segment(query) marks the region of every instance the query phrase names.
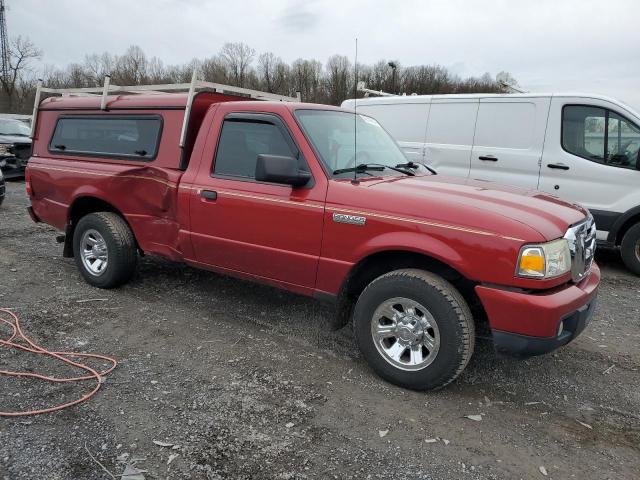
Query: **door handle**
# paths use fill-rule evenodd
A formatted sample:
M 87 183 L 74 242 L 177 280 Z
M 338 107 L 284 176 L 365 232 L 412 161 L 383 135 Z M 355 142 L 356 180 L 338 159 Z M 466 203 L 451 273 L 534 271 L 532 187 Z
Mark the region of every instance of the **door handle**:
M 547 167 L 552 169 L 569 170 L 570 168 L 569 166 L 559 163 L 561 164 L 547 164 Z
M 216 200 L 217 198 L 217 192 L 208 190 L 202 190 L 200 194 L 202 198 L 206 199 L 207 200 Z
M 486 161 L 498 162 L 498 158 L 492 155 L 488 155 L 486 156 L 478 156 L 479 160 Z

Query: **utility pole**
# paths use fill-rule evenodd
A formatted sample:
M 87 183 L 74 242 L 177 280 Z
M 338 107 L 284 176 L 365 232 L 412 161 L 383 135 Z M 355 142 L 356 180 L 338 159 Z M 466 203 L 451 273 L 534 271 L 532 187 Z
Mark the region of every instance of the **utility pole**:
M 1 69 L 0 73 L 2 77 L 2 80 L 8 80 L 10 67 L 9 58 L 9 53 L 8 36 L 6 23 L 5 6 L 5 0 L 0 0 L 0 43 Z
M 392 86 L 391 90 L 394 95 L 396 93 L 395 89 L 396 89 L 395 83 L 396 85 L 396 71 L 397 67 L 396 63 L 392 62 L 388 62 L 388 66 L 391 67 L 392 71 Z

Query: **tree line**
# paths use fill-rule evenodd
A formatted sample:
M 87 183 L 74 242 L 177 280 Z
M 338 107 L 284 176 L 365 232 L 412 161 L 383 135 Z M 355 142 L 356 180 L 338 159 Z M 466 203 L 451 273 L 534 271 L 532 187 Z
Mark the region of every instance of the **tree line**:
M 0 108 L 2 112 L 29 113 L 32 108 L 38 78 L 42 78 L 44 86 L 54 88 L 97 87 L 102 85 L 106 74 L 110 74 L 112 83 L 118 85 L 130 85 L 172 83 L 189 83 L 194 67 L 202 80 L 292 96 L 299 92 L 303 101 L 337 105 L 354 94 L 356 68 L 348 57 L 334 54 L 323 64 L 318 60 L 300 58 L 288 64 L 272 52 L 260 53 L 244 43 L 225 43 L 217 54 L 204 59 L 194 59 L 182 65 L 168 65 L 156 57 L 150 57 L 138 46 L 130 46 L 123 55 L 107 53 L 86 55 L 83 62 L 70 64 L 63 68 L 46 67 L 38 71 L 35 67 L 36 61 L 42 58 L 42 52 L 28 39 L 19 36 L 10 43 L 10 74 L 0 81 Z M 398 61 L 381 60 L 372 65 L 357 63 L 357 76 L 369 89 L 408 94 L 495 93 L 506 91 L 504 85 L 488 73 L 478 77 L 461 78 L 440 65 L 402 66 Z M 496 78 L 513 78 L 505 72 L 500 72 Z

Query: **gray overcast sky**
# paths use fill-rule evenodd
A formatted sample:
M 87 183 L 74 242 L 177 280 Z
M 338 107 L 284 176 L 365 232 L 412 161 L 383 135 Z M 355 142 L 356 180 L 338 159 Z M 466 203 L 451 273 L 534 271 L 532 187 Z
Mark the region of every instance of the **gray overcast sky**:
M 130 44 L 138 44 L 150 56 L 157 56 L 168 64 L 183 63 L 195 57 L 203 58 L 216 53 L 224 42 L 244 41 L 259 52 L 272 51 L 288 62 L 300 57 L 317 59 L 323 62 L 332 54 L 339 53 L 353 57 L 354 37 L 359 38 L 359 62 L 370 63 L 382 58 L 399 60 L 403 65 L 439 63 L 462 76 L 510 71 L 525 89 L 532 91 L 575 91 L 601 93 L 618 98 L 640 111 L 640 0 L 458 0 L 388 1 L 334 0 L 312 1 L 282 0 L 256 1 L 156 0 L 110 0 L 92 1 L 70 0 L 6 0 L 9 35 L 28 35 L 44 52 L 43 63 L 63 66 L 70 62 L 81 61 L 86 53 L 122 53 Z

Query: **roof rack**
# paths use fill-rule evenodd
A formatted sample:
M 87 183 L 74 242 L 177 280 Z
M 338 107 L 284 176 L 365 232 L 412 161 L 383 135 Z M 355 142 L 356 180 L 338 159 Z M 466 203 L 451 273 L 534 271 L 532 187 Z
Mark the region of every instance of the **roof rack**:
M 188 93 L 179 146 L 184 147 L 193 99 L 197 91 L 208 91 L 231 94 L 259 100 L 269 100 L 291 102 L 301 102 L 300 92 L 297 92 L 296 97 L 291 97 L 233 86 L 198 80 L 195 69 L 190 83 L 120 86 L 111 84 L 109 75 L 105 76 L 103 87 L 73 88 L 46 88 L 42 86 L 42 80 L 38 80 L 33 111 L 31 130 L 31 139 L 35 137 L 37 114 L 42 93 L 46 93 L 55 95 L 83 97 L 90 96 L 101 96 L 100 110 L 106 110 L 108 106 L 108 96 L 112 93 L 151 94 L 179 93 L 184 92 Z

